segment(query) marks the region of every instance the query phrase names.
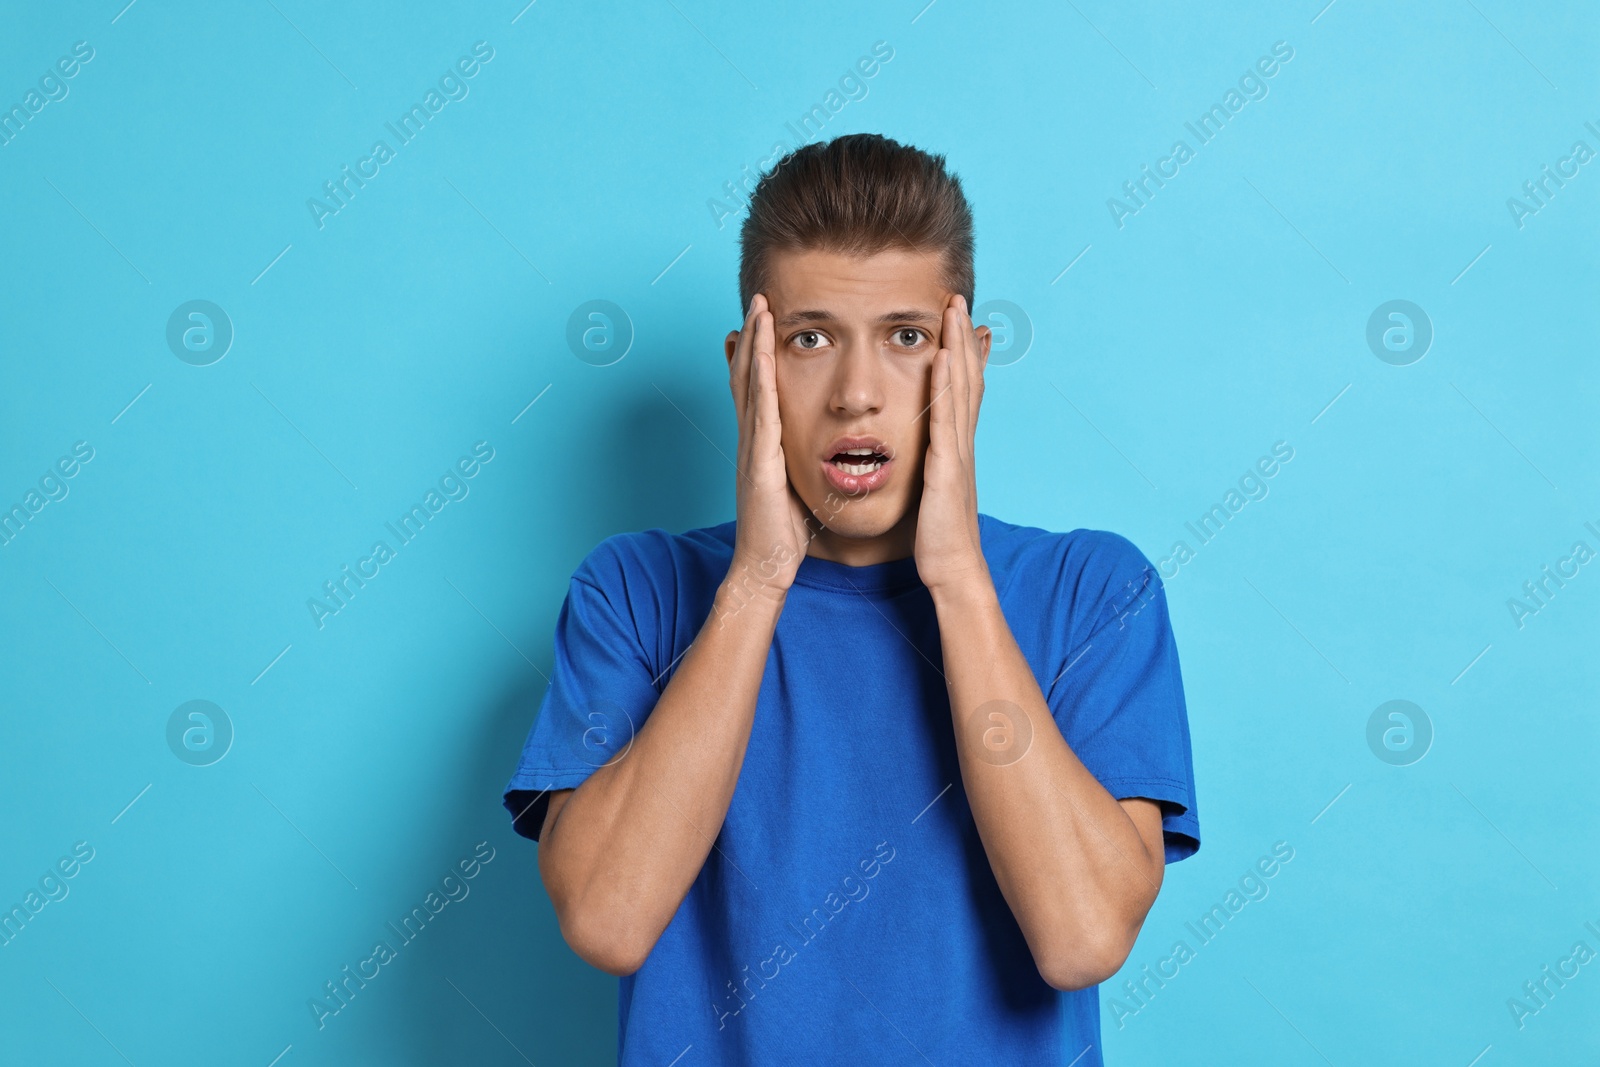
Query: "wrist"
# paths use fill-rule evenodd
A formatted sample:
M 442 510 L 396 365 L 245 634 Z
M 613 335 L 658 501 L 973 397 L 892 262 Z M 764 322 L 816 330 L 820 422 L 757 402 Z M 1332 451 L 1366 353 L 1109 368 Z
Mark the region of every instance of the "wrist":
M 736 554 L 727 573 L 716 592 L 713 613 L 725 621 L 732 616 L 749 611 L 757 612 L 758 617 L 768 615 L 775 617 L 781 610 L 787 598 L 788 584 L 781 576 L 781 570 L 766 562 L 751 562 Z
M 934 583 L 925 582 L 933 599 L 936 611 L 977 609 L 997 601 L 998 596 L 985 560 L 980 560 L 970 567 Z

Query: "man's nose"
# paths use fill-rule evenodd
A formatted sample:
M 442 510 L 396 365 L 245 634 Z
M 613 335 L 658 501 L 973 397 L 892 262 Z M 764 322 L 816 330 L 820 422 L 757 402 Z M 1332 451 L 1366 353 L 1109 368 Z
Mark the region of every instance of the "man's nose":
M 881 354 L 871 345 L 856 341 L 847 341 L 843 345 L 835 367 L 832 407 L 835 412 L 848 417 L 856 417 L 881 411 L 884 403 L 884 368 Z

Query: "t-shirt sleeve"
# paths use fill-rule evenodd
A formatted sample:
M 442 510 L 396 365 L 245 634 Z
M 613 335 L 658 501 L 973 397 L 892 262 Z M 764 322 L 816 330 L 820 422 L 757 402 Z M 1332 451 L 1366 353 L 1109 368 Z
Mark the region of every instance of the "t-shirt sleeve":
M 1115 799 L 1142 797 L 1158 801 L 1162 811 L 1166 863 L 1177 862 L 1197 852 L 1200 842 L 1189 727 L 1176 646 L 1162 580 L 1139 550 L 1123 538 L 1102 533 L 1073 585 L 1087 597 L 1087 612 L 1070 626 L 1067 648 L 1045 697 L 1068 745 Z
M 642 637 L 616 553 L 596 549 L 572 577 L 554 632 L 554 667 L 536 719 L 526 739 L 518 765 L 502 796 L 517 833 L 538 841 L 551 791 L 577 787 L 600 767 L 625 756 L 634 736 L 660 697 L 647 648 L 654 646 L 653 637 Z

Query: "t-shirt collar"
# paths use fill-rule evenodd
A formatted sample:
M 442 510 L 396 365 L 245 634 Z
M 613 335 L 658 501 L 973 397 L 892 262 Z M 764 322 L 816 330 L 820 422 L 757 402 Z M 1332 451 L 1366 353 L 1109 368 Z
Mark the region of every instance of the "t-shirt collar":
M 801 561 L 794 579 L 795 584 L 832 591 L 853 593 L 896 594 L 922 585 L 914 555 L 900 559 L 862 566 L 853 566 L 807 554 Z M 983 525 L 983 515 L 979 513 L 980 531 Z

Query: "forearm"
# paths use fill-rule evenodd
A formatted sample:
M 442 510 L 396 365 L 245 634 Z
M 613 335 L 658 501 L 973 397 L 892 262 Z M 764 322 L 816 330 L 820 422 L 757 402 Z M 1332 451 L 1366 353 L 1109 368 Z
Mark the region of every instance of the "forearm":
M 1056 726 L 1042 692 L 1003 615 L 994 586 L 987 574 L 934 594 L 961 772 L 973 815 L 995 877 L 1046 980 L 1058 988 L 1080 988 L 1102 980 L 1121 965 L 1158 890 L 1163 858 L 1150 856 L 1138 830 L 1123 807 L 1079 760 Z
M 566 800 L 540 842 L 540 870 L 565 935 L 576 952 L 611 974 L 636 970 L 671 919 L 702 868 L 728 811 L 753 723 L 756 701 L 784 595 L 741 588 L 736 567 L 718 590 L 715 607 L 625 754 L 593 772 Z

